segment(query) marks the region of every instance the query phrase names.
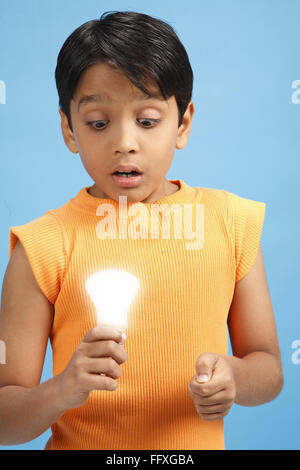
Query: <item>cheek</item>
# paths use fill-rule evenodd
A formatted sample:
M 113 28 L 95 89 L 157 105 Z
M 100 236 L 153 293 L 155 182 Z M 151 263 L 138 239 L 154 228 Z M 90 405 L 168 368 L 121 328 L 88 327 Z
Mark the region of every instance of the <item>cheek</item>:
M 97 144 L 96 146 L 97 141 L 91 133 L 88 128 L 86 128 L 81 126 L 77 128 L 74 134 L 75 140 L 80 154 L 85 161 L 90 160 L 96 160 L 97 150 Z M 98 150 L 99 153 L 99 147 Z
M 85 145 L 86 139 L 84 138 L 84 134 L 83 130 L 85 129 L 81 129 L 81 126 L 78 126 L 78 125 L 74 119 L 73 126 L 73 133 L 76 144 L 80 154 L 84 152 L 85 150 Z
M 154 141 L 157 149 L 157 154 L 161 156 L 162 156 L 163 153 L 164 159 L 166 163 L 171 160 L 173 158 L 176 146 L 177 136 L 177 132 L 174 132 L 174 130 L 169 128 L 164 132 L 162 134 L 160 138 Z
M 169 125 L 162 126 L 159 133 L 154 137 L 150 136 L 150 142 L 152 146 L 160 150 L 160 154 L 163 150 L 165 154 L 166 153 L 171 153 L 175 150 L 177 138 L 178 133 L 176 128 L 175 128 L 169 124 Z
M 172 125 L 173 126 L 168 126 L 168 127 L 163 133 L 162 138 L 163 143 L 164 141 L 165 148 L 168 148 L 174 151 L 175 150 L 178 133 L 178 129 L 174 126 Z

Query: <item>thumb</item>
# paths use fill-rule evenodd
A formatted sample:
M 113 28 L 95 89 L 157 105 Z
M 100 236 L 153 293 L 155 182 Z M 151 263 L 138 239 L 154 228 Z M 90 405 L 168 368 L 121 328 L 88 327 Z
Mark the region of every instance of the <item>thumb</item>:
M 218 355 L 211 353 L 203 353 L 197 358 L 195 368 L 196 368 L 197 378 L 196 377 L 197 382 L 202 383 L 207 382 L 210 380 L 217 361 L 218 359 Z

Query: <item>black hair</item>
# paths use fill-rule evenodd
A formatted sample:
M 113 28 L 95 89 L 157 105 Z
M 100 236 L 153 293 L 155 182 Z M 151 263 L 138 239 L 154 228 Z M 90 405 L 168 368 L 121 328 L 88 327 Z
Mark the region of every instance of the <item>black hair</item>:
M 59 97 L 59 107 L 66 114 L 71 131 L 70 102 L 74 95 L 81 74 L 91 65 L 106 62 L 123 72 L 126 76 L 135 86 L 148 95 L 152 95 L 145 86 L 150 78 L 156 82 L 164 99 L 174 96 L 177 103 L 179 114 L 179 127 L 182 122 L 182 118 L 192 97 L 193 79 L 193 73 L 186 50 L 172 27 L 165 22 L 145 14 L 130 11 L 118 12 L 109 11 L 102 14 L 100 20 L 91 20 L 78 27 L 65 41 L 59 53 L 55 73 L 56 84 Z

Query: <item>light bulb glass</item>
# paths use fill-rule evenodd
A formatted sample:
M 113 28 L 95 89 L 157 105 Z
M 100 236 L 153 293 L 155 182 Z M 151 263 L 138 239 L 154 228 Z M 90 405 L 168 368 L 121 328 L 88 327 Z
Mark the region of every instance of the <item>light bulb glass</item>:
M 139 281 L 137 278 L 127 271 L 111 269 L 112 270 L 102 270 L 95 273 L 86 280 L 86 289 L 96 308 L 99 323 L 118 327 L 124 330 L 127 326 L 127 313 L 131 304 L 137 293 L 139 288 Z

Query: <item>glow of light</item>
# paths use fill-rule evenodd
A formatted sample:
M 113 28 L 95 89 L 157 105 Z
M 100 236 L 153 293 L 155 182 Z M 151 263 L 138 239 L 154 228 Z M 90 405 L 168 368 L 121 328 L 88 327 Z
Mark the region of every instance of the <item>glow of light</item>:
M 102 270 L 95 273 L 86 280 L 86 289 L 94 304 L 96 309 L 99 323 L 118 327 L 125 330 L 127 326 L 127 313 L 131 304 L 139 289 L 139 280 L 129 272 L 115 269 L 110 269 L 108 270 Z

